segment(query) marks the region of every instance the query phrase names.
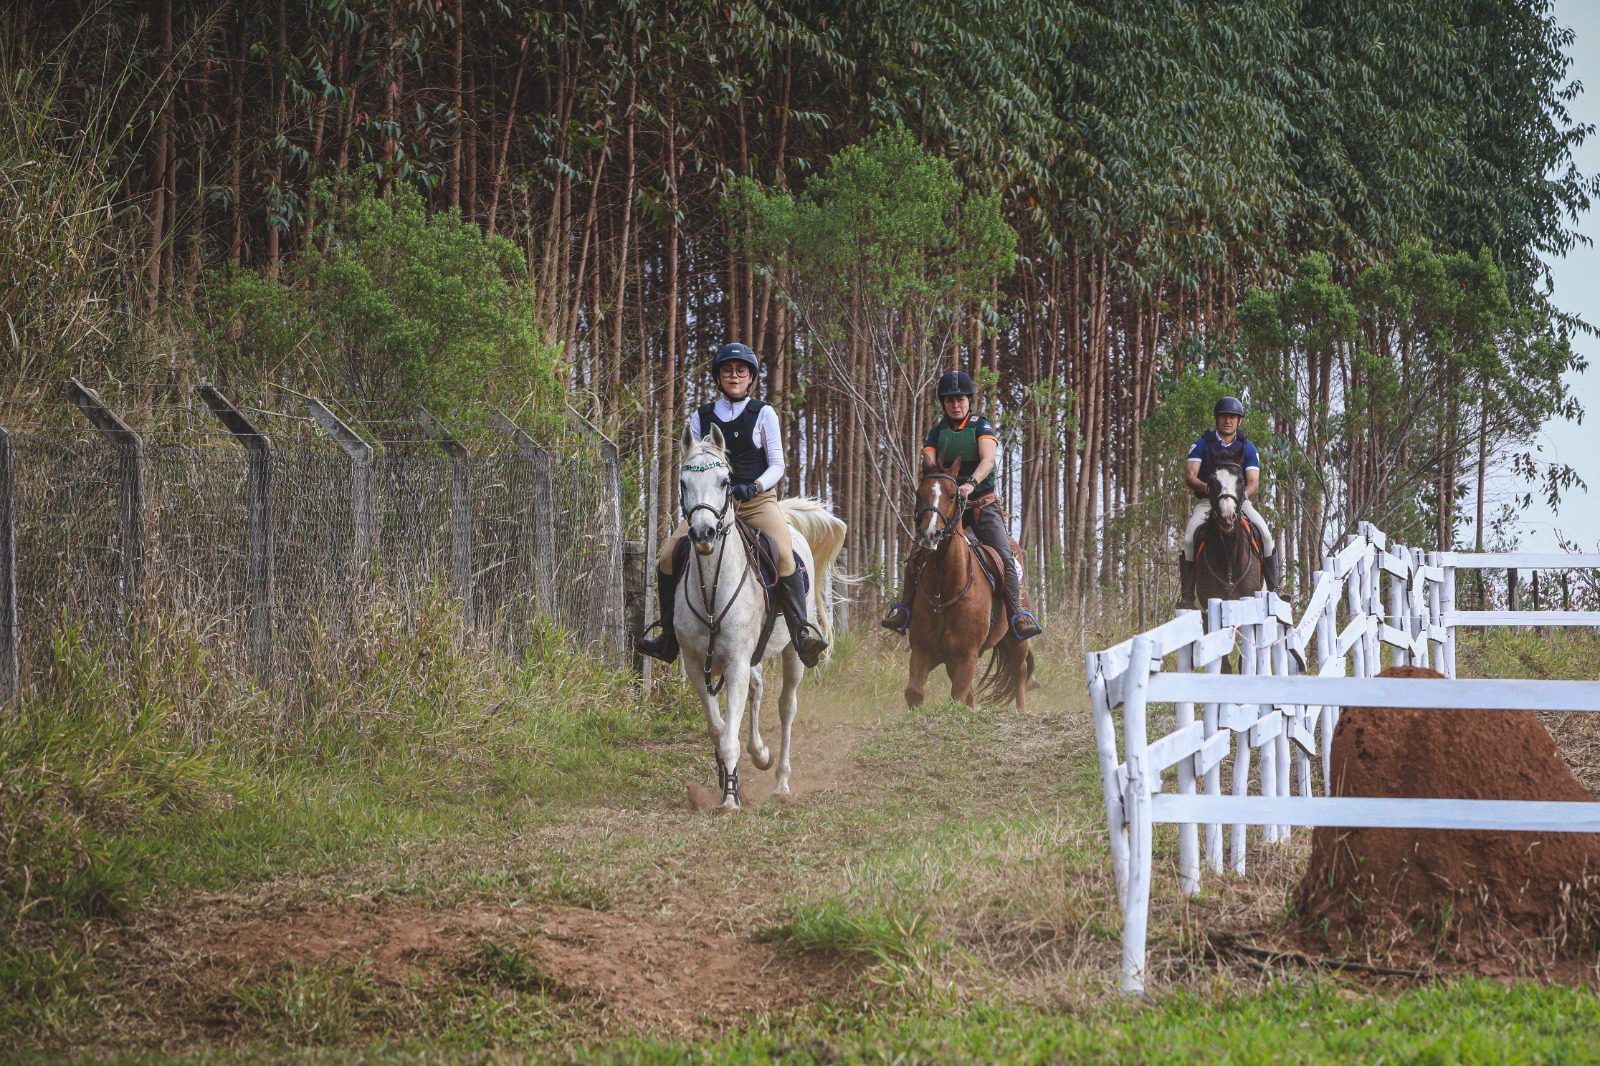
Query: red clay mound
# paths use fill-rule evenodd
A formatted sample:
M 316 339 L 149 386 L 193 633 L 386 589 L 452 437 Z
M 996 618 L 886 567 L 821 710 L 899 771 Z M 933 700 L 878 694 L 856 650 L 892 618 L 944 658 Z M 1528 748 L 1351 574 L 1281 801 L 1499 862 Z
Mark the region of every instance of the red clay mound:
M 1319 949 L 1416 961 L 1445 957 L 1500 971 L 1555 955 L 1571 957 L 1600 947 L 1600 834 L 1316 828 L 1310 862 L 1296 894 L 1304 933 Z M 1342 796 L 1595 801 L 1562 761 L 1546 728 L 1529 712 L 1349 708 L 1341 716 L 1331 745 L 1332 794 Z M 1383 671 L 1382 677 L 1437 678 L 1443 675 L 1422 667 L 1396 667 Z

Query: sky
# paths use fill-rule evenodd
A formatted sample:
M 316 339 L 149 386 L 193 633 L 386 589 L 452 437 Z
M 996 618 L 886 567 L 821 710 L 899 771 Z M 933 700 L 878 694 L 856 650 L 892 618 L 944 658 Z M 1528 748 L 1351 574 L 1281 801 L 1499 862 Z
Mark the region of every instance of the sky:
M 1573 490 L 1554 513 L 1538 498 L 1522 517 L 1519 533 L 1522 548 L 1533 550 L 1556 550 L 1558 530 L 1589 552 L 1600 551 L 1600 449 L 1594 431 L 1600 424 L 1600 338 L 1579 335 L 1574 346 L 1588 360 L 1588 369 L 1567 376 L 1568 385 L 1586 411 L 1584 426 L 1564 421 L 1548 424 L 1537 443 L 1544 458 L 1571 464 L 1588 485 L 1588 491 Z M 1583 83 L 1585 91 L 1568 105 L 1574 121 L 1600 126 L 1600 0 L 1556 0 L 1553 11 L 1558 22 L 1575 30 L 1568 77 Z M 1551 262 L 1554 304 L 1594 325 L 1600 325 L 1600 204 L 1596 204 L 1578 220 L 1577 229 L 1597 244 L 1576 247 L 1565 258 Z M 1600 135 L 1597 131 L 1574 155 L 1580 171 L 1587 176 L 1600 172 Z

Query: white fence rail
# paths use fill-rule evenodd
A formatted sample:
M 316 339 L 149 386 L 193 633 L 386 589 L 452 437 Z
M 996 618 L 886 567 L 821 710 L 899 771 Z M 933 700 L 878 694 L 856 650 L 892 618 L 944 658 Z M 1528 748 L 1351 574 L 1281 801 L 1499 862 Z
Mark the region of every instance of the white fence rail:
M 1600 831 L 1600 804 L 1333 797 L 1327 795 L 1330 741 L 1343 706 L 1600 711 L 1600 683 L 1576 681 L 1455 680 L 1457 626 L 1519 624 L 1600 626 L 1600 612 L 1457 611 L 1456 574 L 1459 569 L 1498 567 L 1600 567 L 1600 556 L 1434 553 L 1390 545 L 1381 531 L 1365 523 L 1338 552 L 1326 559 L 1298 622 L 1287 603 L 1272 592 L 1234 601 L 1210 601 L 1205 612 L 1181 611 L 1173 620 L 1085 659 L 1119 902 L 1123 908 L 1122 987 L 1129 993 L 1143 992 L 1155 824 L 1178 825 L 1178 880 L 1185 895 L 1199 892 L 1202 871 L 1246 873 L 1248 826 L 1257 826 L 1268 845 L 1288 840 L 1291 826 Z M 1450 680 L 1377 678 L 1385 645 L 1392 664 L 1433 666 Z M 1172 706 L 1172 730 L 1151 738 L 1150 711 L 1153 705 Z M 1240 672 L 1223 675 L 1224 658 L 1237 651 Z M 1252 765 L 1259 758 L 1259 795 L 1249 795 Z

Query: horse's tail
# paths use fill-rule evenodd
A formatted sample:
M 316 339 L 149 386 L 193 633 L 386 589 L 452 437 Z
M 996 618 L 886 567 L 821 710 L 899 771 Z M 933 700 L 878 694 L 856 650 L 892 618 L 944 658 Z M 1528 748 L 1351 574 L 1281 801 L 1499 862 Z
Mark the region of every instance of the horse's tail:
M 788 523 L 802 534 L 812 549 L 815 571 L 812 575 L 812 591 L 814 618 L 826 641 L 833 642 L 832 608 L 834 604 L 832 585 L 836 579 L 847 585 L 859 584 L 861 579 L 842 572 L 834 575 L 832 568 L 842 550 L 848 526 L 821 502 L 811 497 L 792 497 L 781 500 L 779 505 Z
M 990 658 L 978 687 L 980 696 L 985 699 L 1015 702 L 1032 671 L 1034 659 L 1030 648 L 1008 633 L 991 651 Z

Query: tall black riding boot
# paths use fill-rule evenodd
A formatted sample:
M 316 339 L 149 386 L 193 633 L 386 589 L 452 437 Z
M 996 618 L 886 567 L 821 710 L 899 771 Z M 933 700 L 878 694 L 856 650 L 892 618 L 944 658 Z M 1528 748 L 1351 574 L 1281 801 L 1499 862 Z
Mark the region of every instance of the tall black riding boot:
M 803 574 L 798 571 L 780 579 L 778 583 L 778 599 L 780 608 L 789 627 L 796 650 L 802 662 L 808 667 L 816 667 L 828 644 L 817 630 L 807 622 L 805 579 Z
M 1180 554 L 1180 592 L 1177 609 L 1191 609 L 1195 607 L 1196 588 L 1195 571 L 1195 562 Z
M 635 640 L 635 646 L 639 652 L 667 663 L 675 661 L 679 653 L 679 646 L 675 631 L 674 613 L 675 607 L 675 593 L 678 580 L 676 575 L 658 570 L 657 579 L 660 620 L 652 626 L 646 626 L 645 634 L 652 628 L 658 628 L 661 632 L 655 637 L 648 637 L 642 634 Z
M 1279 587 L 1279 560 L 1276 548 L 1272 555 L 1263 558 L 1261 562 L 1263 581 L 1269 590 L 1276 592 Z
M 1019 575 L 1015 564 L 1004 565 L 1004 593 L 1011 632 L 1021 642 L 1041 634 L 1042 628 L 1031 611 L 1024 609 L 1021 604 Z

